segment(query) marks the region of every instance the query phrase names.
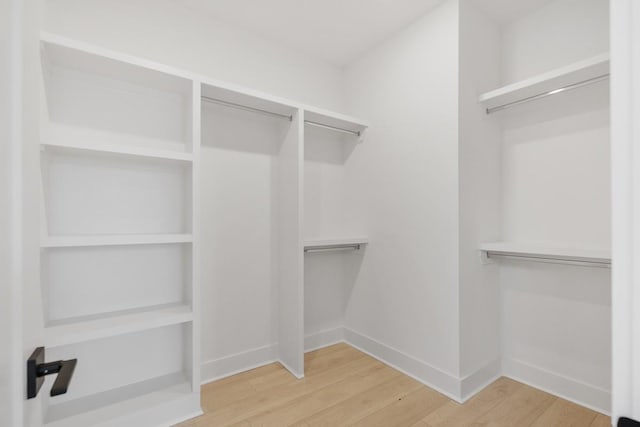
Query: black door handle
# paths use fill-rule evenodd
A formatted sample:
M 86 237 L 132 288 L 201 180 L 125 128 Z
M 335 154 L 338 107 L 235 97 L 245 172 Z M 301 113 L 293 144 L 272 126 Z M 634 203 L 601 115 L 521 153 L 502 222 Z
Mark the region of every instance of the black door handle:
M 45 351 L 44 347 L 38 347 L 32 354 L 27 361 L 27 398 L 30 399 L 36 397 L 44 381 L 45 375 L 58 374 L 51 389 L 50 396 L 64 395 L 67 391 L 77 363 L 77 359 L 44 363 L 45 355 Z

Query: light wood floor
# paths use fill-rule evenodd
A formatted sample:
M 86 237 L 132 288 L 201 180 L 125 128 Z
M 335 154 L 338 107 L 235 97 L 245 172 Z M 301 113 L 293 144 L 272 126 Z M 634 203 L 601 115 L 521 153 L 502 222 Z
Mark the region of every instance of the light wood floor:
M 471 426 L 516 427 L 530 426 L 539 427 L 569 426 L 582 427 L 610 427 L 610 418 L 603 415 L 509 379 L 501 378 L 464 404 L 459 404 L 397 371 L 345 344 L 339 344 L 305 354 L 305 379 L 297 380 L 278 364 L 272 364 L 202 386 L 202 404 L 205 415 L 184 423 L 179 427 L 260 426 L 295 426 L 304 427 L 353 425 L 371 427 L 375 426 L 452 427 Z

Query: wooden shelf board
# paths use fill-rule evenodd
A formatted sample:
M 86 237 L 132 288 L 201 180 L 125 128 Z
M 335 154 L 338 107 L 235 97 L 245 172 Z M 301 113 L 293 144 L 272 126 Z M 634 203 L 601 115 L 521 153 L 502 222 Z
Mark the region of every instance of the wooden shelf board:
M 67 150 L 75 150 L 99 153 L 113 154 L 171 160 L 189 162 L 193 162 L 193 155 L 190 153 L 142 147 L 99 143 L 91 143 L 91 144 L 75 142 L 58 142 L 49 141 L 41 143 L 44 149 L 49 148 Z
M 41 248 L 85 247 L 94 246 L 142 245 L 159 244 L 191 243 L 193 240 L 192 234 L 143 234 L 139 235 L 131 234 L 125 235 L 99 235 L 91 236 L 87 235 L 77 236 L 51 236 L 44 239 L 41 244 Z
M 605 75 L 609 74 L 609 54 L 605 53 L 597 56 L 556 69 L 500 88 L 486 93 L 479 97 L 479 102 L 489 109 L 507 104 L 574 84 Z
M 492 243 L 485 243 L 480 246 L 481 251 L 502 255 L 512 255 L 526 257 L 526 256 L 537 257 L 547 257 L 557 259 L 572 261 L 581 261 L 599 263 L 609 263 L 611 260 L 611 254 L 609 250 L 593 249 L 568 248 L 549 246 L 540 244 L 536 244 L 505 242 L 496 242 Z
M 166 425 L 168 419 L 177 422 L 202 414 L 199 404 L 199 393 L 194 393 L 191 385 L 183 371 L 104 392 L 61 403 L 51 405 L 47 408 L 44 426 L 49 427 L 59 427 L 112 426 L 134 425 L 138 427 L 150 427 L 161 424 Z
M 129 311 L 107 315 L 93 316 L 54 322 L 44 328 L 44 344 L 46 348 L 68 345 L 125 334 L 189 322 L 193 321 L 193 313 L 190 305 L 169 305 Z

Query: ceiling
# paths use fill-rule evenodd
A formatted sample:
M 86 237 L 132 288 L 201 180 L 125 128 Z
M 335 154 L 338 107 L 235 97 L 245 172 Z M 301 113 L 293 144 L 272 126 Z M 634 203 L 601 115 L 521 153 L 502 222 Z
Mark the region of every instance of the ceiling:
M 312 55 L 337 65 L 343 65 L 350 61 L 425 14 L 443 0 L 180 0 L 180 3 L 200 13 L 206 13 L 216 19 L 249 31 L 298 50 L 303 50 Z
M 180 4 L 189 8 L 200 14 L 205 14 L 215 19 L 256 34 L 337 65 L 344 65 L 416 20 L 444 0 L 179 0 Z M 497 22 L 502 24 L 510 21 L 550 2 L 552 0 L 466 0 L 474 3 Z

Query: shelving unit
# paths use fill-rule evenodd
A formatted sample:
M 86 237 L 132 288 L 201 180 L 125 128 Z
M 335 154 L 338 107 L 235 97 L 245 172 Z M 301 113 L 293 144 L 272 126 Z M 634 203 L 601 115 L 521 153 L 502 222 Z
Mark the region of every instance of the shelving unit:
M 349 163 L 359 161 L 360 150 L 365 148 L 368 123 L 359 119 L 311 107 L 305 113 L 304 164 L 304 263 L 304 323 L 305 349 L 310 350 L 332 344 L 342 339 L 349 298 L 360 265 L 366 256 L 365 248 L 369 243 L 367 229 L 363 229 L 350 186 Z
M 487 113 L 495 112 L 530 101 L 587 85 L 608 79 L 610 62 L 608 52 L 594 57 L 523 80 L 483 94 L 479 97 L 479 101 L 486 109 Z
M 304 250 L 350 246 L 357 249 L 369 242 L 363 237 L 303 241 L 304 150 L 306 125 L 330 139 L 342 136 L 341 143 L 362 143 L 368 124 L 361 120 L 287 100 L 47 33 L 41 35 L 44 80 L 41 155 L 43 188 L 42 281 L 44 319 L 43 336 L 49 357 L 64 358 L 78 357 L 79 363 L 69 395 L 44 400 L 46 426 L 84 426 L 100 420 L 102 426 L 123 425 L 150 426 L 175 423 L 200 414 L 200 330 L 199 291 L 200 139 L 204 128 L 202 106 L 216 104 L 280 119 L 286 128 L 274 157 L 277 173 L 271 176 L 277 188 L 277 247 L 274 259 L 278 259 L 278 358 L 298 379 L 304 375 Z M 148 346 L 167 360 L 161 363 L 144 363 Z M 97 363 L 110 373 L 97 378 L 87 367 Z M 106 364 L 101 360 L 110 356 L 121 361 Z M 71 294 L 77 294 L 79 303 L 69 304 Z M 133 361 L 125 363 L 123 357 L 130 352 Z M 259 154 L 267 154 L 263 145 L 258 147 Z M 259 121 L 265 129 L 272 125 Z
M 41 38 L 44 82 L 43 92 L 41 157 L 44 197 L 42 252 L 42 287 L 45 323 L 42 334 L 49 358 L 78 358 L 78 365 L 68 394 L 54 398 L 43 397 L 45 426 L 125 425 L 151 426 L 179 422 L 200 414 L 199 398 L 200 374 L 198 299 L 199 277 L 197 191 L 199 140 L 199 84 L 189 75 L 164 66 L 44 33 Z

